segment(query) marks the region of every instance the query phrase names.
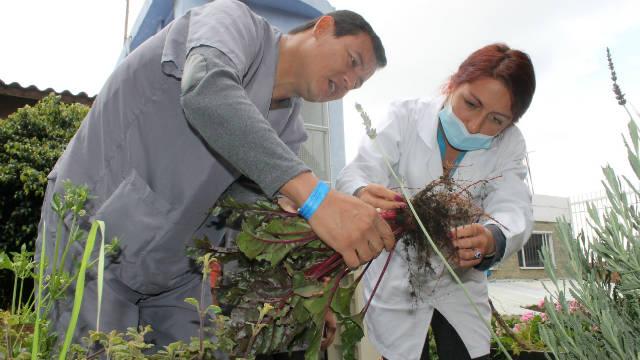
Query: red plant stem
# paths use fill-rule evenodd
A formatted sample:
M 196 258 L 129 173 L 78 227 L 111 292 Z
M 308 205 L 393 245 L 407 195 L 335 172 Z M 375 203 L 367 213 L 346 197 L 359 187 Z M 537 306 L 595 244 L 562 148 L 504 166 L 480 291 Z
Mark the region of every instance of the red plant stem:
M 336 278 L 335 283 L 332 288 L 330 296 L 328 301 L 325 307 L 324 313 L 324 317 L 326 317 L 326 315 L 331 306 L 331 304 L 340 283 L 343 277 L 351 271 L 349 267 L 345 266 L 338 277 Z M 324 322 L 323 324 L 323 329 L 324 327 Z
M 326 267 L 337 261 L 337 260 L 341 258 L 340 254 L 336 252 L 336 253 L 316 264 L 312 266 L 307 270 L 305 271 L 305 275 L 310 276 L 315 273 L 320 269 L 324 267 Z
M 402 227 L 399 227 L 394 230 L 393 231 L 393 235 L 396 236 L 400 235 L 401 233 L 405 231 L 405 228 L 401 226 Z M 395 248 L 395 245 L 394 246 Z
M 381 215 L 382 219 L 389 221 L 390 220 L 395 220 L 397 215 L 396 211 L 393 209 L 389 209 L 391 210 L 385 210 L 380 212 L 380 217 Z
M 390 252 L 387 258 L 384 266 L 381 273 L 378 278 L 370 297 L 369 298 L 366 305 L 365 306 L 361 312 L 364 315 L 368 309 L 373 298 L 384 275 L 385 274 L 393 254 L 395 249 L 395 243 L 394 246 Z
M 302 243 L 309 242 L 318 238 L 314 233 L 308 236 L 303 237 L 298 239 L 284 240 L 275 240 L 262 238 L 256 235 L 257 234 L 250 233 L 253 238 L 262 242 L 276 244 L 289 244 Z
M 287 232 L 279 233 L 281 232 L 267 232 L 270 234 L 276 236 L 284 236 L 303 235 L 310 235 L 315 233 L 311 230 L 306 230 L 308 231 Z
M 338 267 L 345 264 L 341 257 L 340 259 L 327 267 L 323 267 L 323 268 L 324 269 L 318 270 L 311 276 L 312 278 L 317 280 L 322 278 L 326 276 L 332 272 Z
M 355 281 L 356 284 L 360 284 L 359 283 L 368 269 L 373 261 L 372 259 L 371 261 L 369 261 L 361 273 Z
M 292 213 L 284 211 L 266 210 L 245 209 L 237 207 L 227 206 L 221 206 L 221 208 L 226 209 L 239 210 L 237 211 L 245 212 L 260 213 L 273 214 L 284 217 L 297 217 L 300 215 L 297 213 Z

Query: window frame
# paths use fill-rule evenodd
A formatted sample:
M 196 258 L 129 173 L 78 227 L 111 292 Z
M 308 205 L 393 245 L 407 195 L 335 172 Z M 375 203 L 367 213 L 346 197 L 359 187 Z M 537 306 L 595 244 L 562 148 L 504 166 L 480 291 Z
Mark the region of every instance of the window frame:
M 331 139 L 330 134 L 331 118 L 329 115 L 329 111 L 328 102 L 322 103 L 311 103 L 311 104 L 320 106 L 323 125 L 308 123 L 302 115 L 304 122 L 304 129 L 309 133 L 309 138 L 305 143 L 301 144 L 297 155 L 304 161 L 302 157 L 302 152 L 306 142 L 310 141 L 313 132 L 323 133 L 325 152 L 325 162 L 324 166 L 326 167 L 326 179 L 316 172 L 316 175 L 322 180 L 329 183 L 331 182 L 331 165 L 332 161 L 331 156 Z M 306 164 L 311 168 L 311 164 Z M 302 106 L 305 105 L 303 100 Z M 316 169 L 311 169 L 315 172 Z
M 542 246 L 544 246 L 545 240 L 550 250 L 552 262 L 554 268 L 556 267 L 555 254 L 553 243 L 553 231 L 532 231 L 531 238 L 534 235 L 543 235 L 543 242 Z M 522 248 L 518 250 L 517 254 L 518 258 L 518 265 L 520 269 L 525 270 L 539 270 L 544 269 L 544 266 L 527 266 L 526 262 L 526 258 L 525 254 L 524 249 L 525 244 Z M 522 256 L 522 266 L 519 260 Z M 541 252 L 542 248 L 539 249 Z M 536 249 L 536 254 L 538 251 Z

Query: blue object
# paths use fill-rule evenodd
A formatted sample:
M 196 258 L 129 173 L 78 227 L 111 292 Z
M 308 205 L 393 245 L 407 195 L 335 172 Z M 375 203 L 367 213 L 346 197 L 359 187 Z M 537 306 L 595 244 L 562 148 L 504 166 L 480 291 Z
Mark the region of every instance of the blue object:
M 318 208 L 330 190 L 329 185 L 320 180 L 301 208 L 297 211 L 301 216 L 307 220 L 311 218 Z
M 469 151 L 484 149 L 488 149 L 491 145 L 493 138 L 494 137 L 483 134 L 470 134 L 463 122 L 453 113 L 452 107 L 450 102 L 447 102 L 446 106 L 439 112 L 440 121 L 447 139 L 453 147 L 460 150 Z
M 441 159 L 444 165 L 445 158 L 446 146 L 444 135 L 441 126 L 438 126 L 437 137 L 438 142 L 440 151 Z M 449 176 L 453 176 L 454 172 L 455 172 L 456 168 L 463 158 L 465 156 L 466 152 L 465 151 L 461 151 L 456 158 L 454 163 L 454 167 L 450 170 L 449 175 Z

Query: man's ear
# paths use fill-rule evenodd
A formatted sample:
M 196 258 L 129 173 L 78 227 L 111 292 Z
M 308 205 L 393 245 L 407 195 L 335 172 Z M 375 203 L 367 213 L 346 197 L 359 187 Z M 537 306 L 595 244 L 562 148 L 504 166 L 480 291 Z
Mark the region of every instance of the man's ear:
M 334 36 L 335 21 L 333 17 L 329 16 L 321 16 L 313 27 L 313 33 L 314 37 L 320 37 L 328 35 Z

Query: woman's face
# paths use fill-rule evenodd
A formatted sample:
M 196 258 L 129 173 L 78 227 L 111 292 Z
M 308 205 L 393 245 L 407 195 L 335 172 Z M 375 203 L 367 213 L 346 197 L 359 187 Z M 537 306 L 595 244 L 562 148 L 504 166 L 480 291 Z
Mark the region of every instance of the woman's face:
M 462 84 L 453 90 L 450 96 L 451 103 L 454 114 L 464 123 L 469 133 L 476 134 L 478 133 L 491 136 L 495 136 L 513 123 L 513 116 L 511 112 L 511 97 L 508 89 L 504 86 L 502 82 L 492 78 L 484 77 L 471 82 Z

